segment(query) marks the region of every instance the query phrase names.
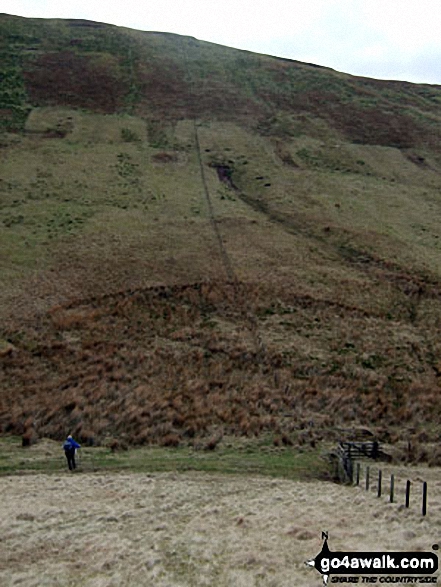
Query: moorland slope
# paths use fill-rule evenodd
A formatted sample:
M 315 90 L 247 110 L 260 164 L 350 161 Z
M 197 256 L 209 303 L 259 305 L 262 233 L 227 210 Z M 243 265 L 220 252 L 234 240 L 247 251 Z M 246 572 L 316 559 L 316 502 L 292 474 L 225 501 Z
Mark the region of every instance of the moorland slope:
M 411 432 L 431 441 L 439 438 L 441 351 L 441 226 L 441 87 L 358 78 L 314 65 L 240 51 L 177 35 L 135 31 L 87 21 L 26 19 L 0 15 L 0 279 L 1 359 L 0 432 L 60 438 L 68 428 L 83 441 L 98 442 L 114 437 L 132 443 L 179 444 L 208 436 L 214 443 L 224 434 L 273 434 L 276 442 L 314 442 L 343 426 L 377 427 L 381 438 L 408 438 Z

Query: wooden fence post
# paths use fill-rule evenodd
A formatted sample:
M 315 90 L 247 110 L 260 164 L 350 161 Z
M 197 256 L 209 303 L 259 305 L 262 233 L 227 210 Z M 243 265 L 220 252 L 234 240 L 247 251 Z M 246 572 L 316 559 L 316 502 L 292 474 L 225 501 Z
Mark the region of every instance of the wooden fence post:
M 410 490 L 411 482 L 408 480 L 407 479 L 406 486 L 406 496 L 405 507 L 408 508 L 409 508 L 410 498 Z

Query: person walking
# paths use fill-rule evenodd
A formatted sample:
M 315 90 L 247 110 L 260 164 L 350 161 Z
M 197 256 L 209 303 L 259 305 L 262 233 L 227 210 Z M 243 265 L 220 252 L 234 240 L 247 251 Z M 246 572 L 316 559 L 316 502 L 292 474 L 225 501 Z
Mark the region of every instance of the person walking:
M 76 469 L 75 454 L 77 449 L 81 448 L 80 444 L 79 444 L 73 439 L 71 435 L 69 435 L 63 445 L 63 449 L 64 449 L 69 469 L 72 471 Z

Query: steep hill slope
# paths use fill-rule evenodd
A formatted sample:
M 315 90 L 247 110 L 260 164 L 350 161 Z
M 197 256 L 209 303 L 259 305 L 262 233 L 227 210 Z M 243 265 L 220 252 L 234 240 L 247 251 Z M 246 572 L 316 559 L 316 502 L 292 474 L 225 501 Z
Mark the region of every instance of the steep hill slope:
M 0 141 L 0 273 L 1 359 L 0 431 L 59 436 L 68 428 L 83 438 L 126 437 L 128 441 L 175 443 L 205 435 L 264 433 L 299 436 L 308 425 L 307 438 L 327 434 L 341 424 L 379 425 L 407 436 L 405 425 L 438 438 L 441 302 L 440 212 L 441 208 L 441 87 L 355 78 L 321 67 L 235 50 L 171 34 L 139 32 L 86 21 L 30 20 L 4 15 L 0 16 Z

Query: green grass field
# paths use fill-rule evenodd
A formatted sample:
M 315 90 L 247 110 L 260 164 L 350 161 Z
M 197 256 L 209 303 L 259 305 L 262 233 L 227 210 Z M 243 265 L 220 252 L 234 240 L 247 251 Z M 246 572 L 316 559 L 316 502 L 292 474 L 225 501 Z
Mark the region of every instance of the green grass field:
M 192 471 L 211 473 L 245 475 L 259 475 L 296 480 L 328 478 L 330 470 L 319 450 L 295 450 L 289 447 L 275 447 L 265 438 L 259 441 L 247 441 L 231 438 L 223 441 L 215 450 L 180 448 L 153 447 L 114 451 L 105 447 L 83 447 L 77 454 L 77 474 L 96 472 L 117 473 L 179 472 Z M 0 475 L 22 475 L 35 473 L 58 474 L 63 471 L 69 474 L 61 443 L 45 439 L 29 447 L 22 447 L 21 437 L 7 437 L 0 438 Z

